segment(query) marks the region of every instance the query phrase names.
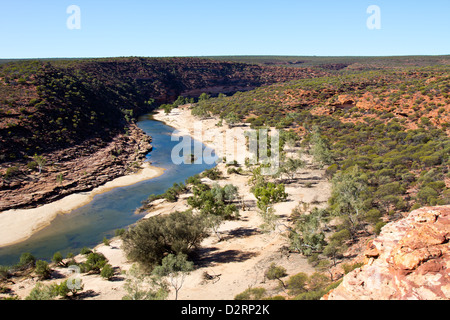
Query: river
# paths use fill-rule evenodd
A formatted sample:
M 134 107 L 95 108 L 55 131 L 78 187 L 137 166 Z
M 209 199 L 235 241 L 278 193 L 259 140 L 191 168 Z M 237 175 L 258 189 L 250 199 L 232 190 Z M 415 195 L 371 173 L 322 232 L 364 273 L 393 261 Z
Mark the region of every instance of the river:
M 114 236 L 115 230 L 128 227 L 143 218 L 144 214 L 135 214 L 135 211 L 150 194 L 162 194 L 175 183 L 184 182 L 187 178 L 216 166 L 208 159 L 201 164 L 173 164 L 171 160 L 172 149 L 180 142 L 171 140 L 172 133 L 175 129 L 151 118 L 151 114 L 138 118 L 137 125 L 147 134 L 152 137 L 153 150 L 147 155 L 147 160 L 151 161 L 152 166 L 166 168 L 164 174 L 158 177 L 129 186 L 117 188 L 102 194 L 97 195 L 90 203 L 67 214 L 57 216 L 49 226 L 34 234 L 28 240 L 9 246 L 0 248 L 0 265 L 12 265 L 17 263 L 22 253 L 29 252 L 37 259 L 49 261 L 55 252 L 60 251 L 64 256 L 70 252 L 78 254 L 81 248 L 86 247 L 92 248 L 102 242 L 103 237 L 110 238 Z M 215 157 L 214 152 L 211 157 Z

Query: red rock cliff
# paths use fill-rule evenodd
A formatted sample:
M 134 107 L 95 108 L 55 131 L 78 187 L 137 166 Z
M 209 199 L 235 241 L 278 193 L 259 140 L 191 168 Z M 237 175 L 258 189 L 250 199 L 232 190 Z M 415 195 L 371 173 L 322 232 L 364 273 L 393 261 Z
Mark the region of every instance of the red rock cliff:
M 369 243 L 365 252 L 366 264 L 361 268 L 355 269 L 344 277 L 343 281 L 338 287 L 327 294 L 323 299 L 334 300 L 407 300 L 411 299 L 424 300 L 445 300 L 450 299 L 450 206 L 438 206 L 436 207 L 425 207 L 411 212 L 406 218 L 386 225 L 378 237 Z

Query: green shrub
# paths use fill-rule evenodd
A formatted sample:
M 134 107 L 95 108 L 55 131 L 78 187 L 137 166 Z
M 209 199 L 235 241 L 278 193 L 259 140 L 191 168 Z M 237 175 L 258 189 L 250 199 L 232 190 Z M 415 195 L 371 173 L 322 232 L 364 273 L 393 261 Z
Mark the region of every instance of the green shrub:
M 202 173 L 203 178 L 204 177 L 206 177 L 212 180 L 217 180 L 223 177 L 220 171 L 215 167 L 207 170 Z
M 17 166 L 13 166 L 8 168 L 7 169 L 5 175 L 4 174 L 4 179 L 7 180 L 13 177 L 18 175 L 20 172 L 19 168 Z
M 36 263 L 35 271 L 38 276 L 39 276 L 40 280 L 42 280 L 49 279 L 51 274 L 51 270 L 47 262 L 46 261 L 38 260 Z
M 91 252 L 88 256 L 86 261 L 83 265 L 83 271 L 85 272 L 89 272 L 91 271 L 95 273 L 100 273 L 100 270 L 105 266 L 107 262 L 107 258 L 101 253 L 95 252 Z
M 115 236 L 119 236 L 119 237 L 123 235 L 123 234 L 127 231 L 123 228 L 119 229 L 116 229 L 115 232 Z
M 428 186 L 425 186 L 418 191 L 417 197 L 422 204 L 425 205 L 429 204 L 430 205 L 434 205 L 431 203 L 437 199 L 439 195 L 437 191 L 434 189 Z
M 285 285 L 281 278 L 287 275 L 286 270 L 284 267 L 278 266 L 274 263 L 272 263 L 265 273 L 265 277 L 270 280 L 278 280 L 283 287 L 285 287 Z
M 52 262 L 53 262 L 58 265 L 61 266 L 66 266 L 63 262 L 63 257 L 61 253 L 60 252 L 56 252 L 53 256 L 52 258 Z
M 374 233 L 378 235 L 380 234 L 381 230 L 386 224 L 386 222 L 382 221 L 378 221 L 380 222 L 377 222 L 374 228 Z
M 287 281 L 287 286 L 290 295 L 296 296 L 307 291 L 307 285 L 309 277 L 306 273 L 302 272 L 290 277 Z
M 107 280 L 111 280 L 113 277 L 115 272 L 114 271 L 114 270 L 110 264 L 105 264 L 101 270 L 101 274 L 100 272 L 101 277 L 107 279 Z
M 36 260 L 34 256 L 30 253 L 23 253 L 20 258 L 18 265 L 18 267 L 22 268 L 33 267 L 35 266 Z
M 84 255 L 88 255 L 88 254 L 92 253 L 92 250 L 86 247 L 84 247 L 80 250 L 80 254 Z
M 351 232 L 347 229 L 343 229 L 339 231 L 334 233 L 330 238 L 330 241 L 337 241 L 337 243 L 341 244 L 348 240 L 350 240 L 352 237 Z
M 207 230 L 205 222 L 201 216 L 194 215 L 189 211 L 184 212 L 174 212 L 168 215 L 156 216 L 146 219 L 138 223 L 127 231 L 123 236 L 123 248 L 128 258 L 132 261 L 140 263 L 142 267 L 151 269 L 156 265 L 160 264 L 165 255 L 171 253 L 176 254 L 180 253 L 187 254 L 193 249 L 197 247 L 200 243 L 207 235 Z
M 8 279 L 11 275 L 11 271 L 10 270 L 11 268 L 7 266 L 0 266 L 0 280 L 4 280 Z
M 263 299 L 266 294 L 266 289 L 257 287 L 259 288 L 249 288 L 245 290 L 245 291 L 241 293 L 236 295 L 234 298 L 234 300 L 259 300 Z

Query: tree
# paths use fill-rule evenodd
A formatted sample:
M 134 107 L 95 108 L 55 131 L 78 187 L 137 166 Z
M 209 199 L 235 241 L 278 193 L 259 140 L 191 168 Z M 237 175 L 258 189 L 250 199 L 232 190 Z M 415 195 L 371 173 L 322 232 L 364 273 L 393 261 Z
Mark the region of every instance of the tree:
M 337 266 L 336 265 L 337 260 L 347 248 L 345 245 L 336 240 L 333 240 L 328 243 L 328 245 L 324 248 L 323 253 L 324 255 L 332 259 L 333 262 L 333 266 Z
M 225 118 L 224 118 L 227 123 L 231 129 L 235 124 L 240 122 L 240 119 L 238 115 L 234 112 L 231 112 L 227 114 Z
M 268 205 L 264 207 L 261 207 L 259 213 L 261 217 L 263 220 L 263 224 L 260 226 L 264 233 L 265 232 L 270 232 L 275 230 L 277 226 L 277 222 L 279 218 L 275 213 L 273 206 Z
M 309 278 L 307 274 L 302 272 L 290 277 L 287 282 L 287 286 L 290 295 L 297 295 L 303 293 L 307 291 L 306 286 Z
M 40 280 L 42 280 L 49 279 L 51 274 L 51 270 L 47 262 L 42 260 L 38 260 L 36 263 L 35 271 L 38 276 L 39 276 Z
M 188 198 L 188 203 L 193 209 L 198 209 L 207 227 L 212 229 L 221 242 L 221 238 L 218 229 L 224 220 L 237 218 L 239 212 L 236 206 L 230 202 L 237 198 L 238 190 L 236 186 L 229 184 L 225 185 L 222 189 L 217 183 L 211 188 L 204 184 L 195 185 L 193 189 L 193 196 Z
M 218 216 L 213 214 L 209 214 L 204 216 L 206 226 L 212 230 L 217 237 L 218 239 L 218 241 L 222 241 L 222 238 L 219 231 L 218 230 L 220 226 L 224 221 L 224 219 L 222 216 Z
M 331 163 L 333 160 L 332 154 L 329 145 L 327 141 L 324 137 L 322 137 L 319 131 L 318 127 L 315 127 L 311 138 L 311 142 L 312 146 L 311 151 L 315 161 L 318 165 L 323 166 Z
M 115 273 L 113 268 L 112 268 L 111 264 L 106 264 L 102 269 L 100 274 L 102 278 L 104 278 L 108 280 L 111 280 L 113 278 L 114 274 Z
M 52 262 L 59 266 L 66 267 L 67 265 L 67 264 L 63 262 L 63 257 L 61 253 L 62 252 L 57 252 L 53 255 L 52 260 Z
M 266 271 L 265 273 L 265 277 L 270 280 L 278 280 L 282 286 L 284 289 L 285 287 L 285 285 L 281 278 L 287 275 L 286 270 L 284 267 L 278 266 L 274 263 L 272 263 Z
M 325 259 L 321 260 L 320 260 L 316 266 L 317 270 L 318 270 L 321 272 L 328 272 L 330 276 L 330 281 L 334 281 L 333 278 L 333 273 L 331 269 L 331 263 L 329 260 Z
M 177 300 L 179 291 L 184 284 L 185 278 L 193 269 L 193 262 L 187 260 L 187 256 L 181 253 L 176 255 L 172 254 L 167 255 L 162 261 L 161 265 L 156 267 L 153 271 L 153 274 L 160 277 L 168 277 L 172 286 L 175 291 L 175 300 Z
M 188 204 L 193 208 L 199 210 L 202 216 L 207 217 L 210 215 L 214 215 L 222 218 L 223 219 L 232 219 L 236 217 L 238 213 L 237 207 L 231 203 L 237 196 L 238 192 L 236 187 L 233 185 L 227 185 L 222 188 L 217 183 L 211 188 L 204 184 L 194 186 L 193 191 L 193 196 L 188 198 Z
M 298 215 L 296 224 L 289 234 L 290 245 L 292 249 L 296 250 L 308 256 L 314 253 L 321 252 L 326 244 L 325 238 L 325 234 L 323 231 L 322 224 L 325 220 L 325 211 L 315 208 L 308 214 Z
M 70 292 L 72 295 L 72 297 L 75 297 L 78 293 L 84 289 L 84 285 L 83 285 L 81 280 L 79 280 L 80 282 L 76 284 L 75 282 L 78 281 L 75 279 L 70 279 L 70 278 L 66 280 L 59 284 L 54 284 L 52 285 L 52 289 L 54 293 L 55 296 L 60 296 L 64 298 L 67 298 Z M 72 286 L 68 285 L 68 281 L 72 281 Z
M 259 287 L 255 288 L 249 288 L 245 290 L 245 291 L 241 293 L 236 295 L 234 298 L 234 300 L 262 300 L 266 294 L 266 289 Z
M 210 112 L 205 108 L 207 107 L 200 105 L 198 105 L 191 109 L 191 113 L 192 115 L 200 118 L 203 119 L 207 118 L 210 114 Z
M 282 149 L 285 145 L 291 149 L 295 148 L 299 140 L 299 135 L 293 131 L 291 130 L 281 130 L 280 133 L 280 146 Z
M 200 101 L 204 101 L 210 99 L 210 95 L 206 93 L 202 93 L 199 97 L 198 101 L 199 100 Z
M 41 300 L 53 300 L 56 296 L 54 291 L 52 287 L 51 286 L 47 286 L 40 282 L 38 282 L 25 299 L 26 300 L 36 300 L 34 301 Z
M 305 167 L 305 162 L 300 159 L 290 158 L 288 158 L 280 164 L 279 173 L 277 173 L 281 176 L 286 175 L 289 180 L 293 180 L 298 170 Z
M 367 176 L 361 172 L 357 165 L 345 171 L 337 173 L 332 180 L 333 189 L 330 201 L 332 211 L 335 215 L 340 216 L 347 220 L 350 224 L 352 233 L 354 233 L 359 226 L 362 217 L 364 216 L 367 203 L 365 201 L 368 191 Z
M 191 210 L 183 212 L 174 212 L 168 215 L 154 216 L 137 223 L 134 227 L 129 229 L 123 236 L 123 248 L 128 258 L 132 261 L 139 262 L 144 269 L 151 269 L 155 266 L 160 264 L 165 255 L 170 254 L 188 254 L 192 249 L 196 248 L 207 235 L 207 227 L 202 216 L 193 214 Z
M 24 269 L 31 267 L 34 267 L 36 263 L 36 258 L 30 253 L 25 252 L 27 253 L 22 253 L 20 257 L 18 267 Z
M 35 161 L 38 166 L 39 174 L 41 174 L 42 170 L 46 163 L 46 159 L 42 156 L 36 154 L 33 156 L 33 160 Z
M 94 273 L 100 273 L 102 268 L 106 265 L 108 260 L 107 259 L 102 253 L 95 252 L 91 252 L 88 256 L 86 261 L 83 265 L 85 269 L 86 272 L 92 271 Z
M 286 200 L 288 195 L 285 191 L 285 187 L 284 184 L 280 184 L 276 185 L 276 183 L 268 182 L 263 185 L 257 187 L 253 189 L 253 192 L 258 201 L 257 204 L 258 208 L 262 209 L 267 207 L 268 205 Z
M 126 295 L 122 297 L 122 300 L 165 300 L 167 297 L 169 292 L 168 288 L 167 283 L 163 281 L 159 278 L 154 276 L 149 276 L 142 272 L 136 264 L 133 264 L 127 274 L 128 277 L 124 285 L 124 289 L 128 292 Z

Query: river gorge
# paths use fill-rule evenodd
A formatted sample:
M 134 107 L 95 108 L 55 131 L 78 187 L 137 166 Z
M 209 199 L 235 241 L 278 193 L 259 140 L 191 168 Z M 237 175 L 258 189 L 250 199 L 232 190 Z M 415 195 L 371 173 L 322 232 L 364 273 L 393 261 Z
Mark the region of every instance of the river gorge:
M 17 263 L 21 253 L 28 252 L 32 254 L 38 259 L 50 260 L 53 254 L 59 251 L 64 255 L 71 252 L 77 254 L 84 247 L 92 247 L 101 242 L 104 237 L 111 238 L 117 229 L 126 228 L 144 217 L 145 213 L 139 214 L 135 213 L 136 209 L 140 207 L 142 201 L 152 194 L 162 194 L 175 183 L 183 182 L 190 177 L 214 166 L 214 161 L 204 158 L 202 164 L 172 164 L 171 155 L 172 150 L 179 142 L 171 138 L 172 134 L 175 129 L 159 121 L 154 120 L 150 114 L 139 118 L 137 124 L 147 135 L 151 136 L 153 149 L 146 157 L 153 166 L 165 169 L 164 173 L 157 177 L 128 186 L 115 188 L 109 191 L 95 196 L 91 202 L 67 214 L 60 214 L 52 221 L 50 225 L 33 234 L 27 239 L 18 243 L 0 248 L 0 265 L 11 265 Z M 215 157 L 213 151 L 210 157 Z

